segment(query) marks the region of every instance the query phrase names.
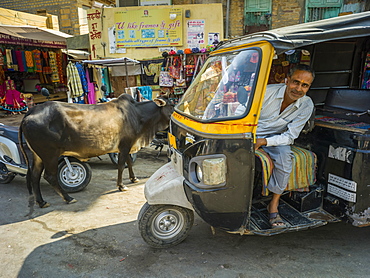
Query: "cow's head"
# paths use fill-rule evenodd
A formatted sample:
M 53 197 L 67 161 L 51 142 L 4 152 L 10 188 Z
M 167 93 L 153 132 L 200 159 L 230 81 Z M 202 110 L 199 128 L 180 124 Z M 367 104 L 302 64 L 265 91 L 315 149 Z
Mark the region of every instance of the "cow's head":
M 161 108 L 161 113 L 163 117 L 163 122 L 165 122 L 169 123 L 170 118 L 174 110 L 174 104 L 170 101 L 168 97 L 164 96 L 160 96 L 160 97 L 153 99 L 154 103 L 159 107 Z

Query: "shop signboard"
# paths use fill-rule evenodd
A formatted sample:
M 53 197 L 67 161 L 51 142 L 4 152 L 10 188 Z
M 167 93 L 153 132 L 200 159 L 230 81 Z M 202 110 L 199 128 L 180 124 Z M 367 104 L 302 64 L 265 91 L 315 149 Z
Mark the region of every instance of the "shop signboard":
M 117 49 L 121 48 L 138 47 L 149 47 L 172 46 L 183 46 L 182 35 L 183 24 L 182 19 L 182 9 L 165 8 L 165 9 L 126 10 L 116 11 L 114 17 L 115 25 L 116 45 Z
M 165 5 L 171 5 L 171 0 L 140 0 L 140 5 L 143 6 L 148 6 Z
M 8 44 L 19 45 L 34 46 L 38 47 L 57 48 L 61 49 L 67 47 L 66 42 L 60 41 L 48 41 L 31 39 L 18 37 L 0 33 L 0 44 Z

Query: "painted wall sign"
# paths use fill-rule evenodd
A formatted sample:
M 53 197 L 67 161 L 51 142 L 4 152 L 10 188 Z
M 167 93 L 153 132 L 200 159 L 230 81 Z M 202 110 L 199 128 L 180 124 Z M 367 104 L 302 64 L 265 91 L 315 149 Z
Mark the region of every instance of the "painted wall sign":
M 119 11 L 115 12 L 114 20 L 115 20 L 116 45 L 117 49 L 121 48 L 136 47 L 147 47 L 170 46 L 180 46 L 183 44 L 182 37 L 182 9 L 155 9 L 141 10 Z

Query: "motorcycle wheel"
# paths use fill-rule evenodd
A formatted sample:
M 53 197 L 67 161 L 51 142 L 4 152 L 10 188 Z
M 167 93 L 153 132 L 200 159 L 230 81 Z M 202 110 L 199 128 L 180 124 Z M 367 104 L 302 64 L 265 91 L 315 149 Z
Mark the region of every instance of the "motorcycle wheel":
M 147 244 L 155 248 L 165 248 L 177 245 L 185 239 L 190 231 L 194 221 L 194 214 L 191 210 L 181 207 L 173 205 L 150 205 L 146 202 L 141 209 L 138 216 L 139 228 L 142 237 Z
M 0 174 L 0 184 L 5 184 L 9 183 L 15 178 L 15 174 L 13 173 L 9 173 L 4 175 Z
M 58 180 L 59 184 L 67 193 L 71 193 L 80 191 L 84 189 L 89 183 L 91 179 L 92 175 L 92 171 L 90 166 L 88 163 L 82 162 L 75 158 L 69 157 L 70 163 L 73 169 L 73 172 L 71 172 L 66 163 L 64 159 L 62 159 L 58 166 Z
M 110 153 L 108 154 L 111 160 L 111 161 L 114 165 L 118 165 L 118 153 Z M 131 159 L 132 163 L 132 164 L 136 161 L 137 155 L 137 153 L 134 153 L 130 154 Z M 125 167 L 127 167 L 126 163 L 125 162 Z

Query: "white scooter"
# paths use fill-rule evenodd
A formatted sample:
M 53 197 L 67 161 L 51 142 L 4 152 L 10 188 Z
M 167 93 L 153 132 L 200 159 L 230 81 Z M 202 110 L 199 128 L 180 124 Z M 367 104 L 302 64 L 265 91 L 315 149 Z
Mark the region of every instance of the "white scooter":
M 20 143 L 18 137 L 19 127 L 9 126 L 0 123 L 0 183 L 4 184 L 12 181 L 17 174 L 24 176 L 27 174 L 28 167 L 27 166 L 23 155 L 20 149 Z M 73 157 L 62 157 L 59 159 L 58 170 L 58 180 L 60 185 L 66 192 L 71 193 L 80 191 L 88 185 L 92 176 L 92 171 L 90 166 L 88 163 L 82 162 Z M 26 151 L 29 151 L 25 142 L 22 139 L 22 144 L 24 144 Z

